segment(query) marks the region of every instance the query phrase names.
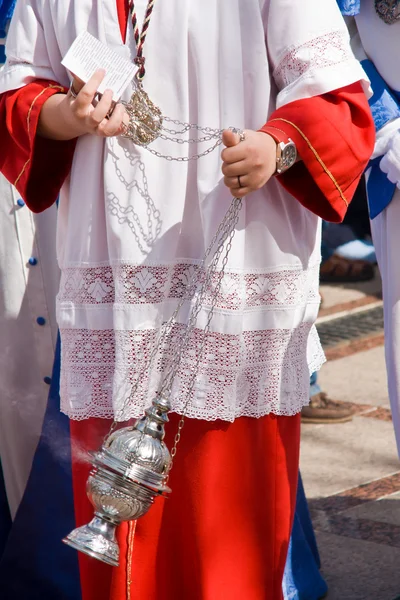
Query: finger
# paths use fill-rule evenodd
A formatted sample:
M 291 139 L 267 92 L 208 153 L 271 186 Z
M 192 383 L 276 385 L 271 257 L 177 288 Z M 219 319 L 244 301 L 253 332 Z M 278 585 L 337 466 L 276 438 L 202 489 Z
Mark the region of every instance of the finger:
M 78 94 L 84 86 L 85 85 L 84 81 L 79 78 L 74 74 L 72 72 L 72 87 L 76 94 Z
M 233 188 L 229 188 L 231 193 L 233 197 L 238 198 L 242 198 L 247 195 L 252 191 L 251 189 L 247 187 L 243 187 L 239 188 L 240 187 L 235 187 Z
M 94 127 L 96 127 L 107 117 L 110 110 L 113 102 L 112 97 L 113 99 L 113 94 L 111 90 L 106 90 L 97 104 L 93 110 L 90 114 L 90 119 Z
M 222 140 L 223 144 L 227 147 L 233 147 L 239 144 L 240 142 L 240 138 L 239 134 L 235 133 L 231 130 L 230 129 L 226 129 L 225 131 L 224 129 L 222 136 Z
M 80 90 L 78 94 L 75 102 L 76 102 L 77 107 L 86 107 L 92 103 L 98 89 L 106 74 L 104 69 L 98 69 L 94 74 L 88 81 Z M 75 79 L 72 81 L 76 82 L 78 87 L 80 79 Z M 76 89 L 75 84 L 74 85 L 74 89 Z
M 241 160 L 243 161 L 236 162 L 232 164 L 227 163 L 223 163 L 222 168 L 222 173 L 227 177 L 234 177 L 246 175 L 249 171 L 249 167 L 246 160 Z
M 224 177 L 224 182 L 226 186 L 232 189 L 234 188 L 238 188 L 249 187 L 250 185 L 250 179 L 248 176 L 244 175 L 243 176 L 235 177 Z
M 245 143 L 232 147 L 226 148 L 222 151 L 221 156 L 223 162 L 229 163 L 233 163 L 241 161 L 245 159 L 248 154 L 248 149 Z
M 122 132 L 122 127 L 124 116 L 126 112 L 124 106 L 120 104 L 117 104 L 113 112 L 112 116 L 108 119 L 104 119 L 98 128 L 98 134 L 106 137 L 110 137 L 118 135 Z

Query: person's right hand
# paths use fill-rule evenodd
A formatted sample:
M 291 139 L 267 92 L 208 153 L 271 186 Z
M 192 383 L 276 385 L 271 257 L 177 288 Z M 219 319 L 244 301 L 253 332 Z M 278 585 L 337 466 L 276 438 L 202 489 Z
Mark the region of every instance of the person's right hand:
M 124 128 L 123 123 L 126 112 L 122 104 L 116 104 L 111 116 L 107 118 L 110 111 L 115 104 L 112 99 L 112 90 L 106 90 L 99 101 L 94 107 L 93 103 L 98 89 L 105 76 L 105 70 L 97 70 L 86 84 L 77 78 L 74 78 L 72 85 L 73 89 L 77 95 L 74 97 L 70 90 L 66 96 L 64 101 L 60 104 L 63 119 L 71 128 L 75 133 L 76 137 L 86 134 L 98 135 L 102 137 L 109 137 L 116 136 L 122 133 Z
M 119 136 L 124 130 L 124 123 L 129 124 L 129 118 L 122 104 L 117 104 L 113 110 L 112 115 L 108 117 L 110 109 L 114 106 L 112 99 L 112 92 L 107 89 L 95 107 L 93 104 L 98 88 L 105 76 L 104 70 L 98 70 L 86 84 L 76 78 L 73 81 L 73 87 L 76 97 L 69 90 L 67 94 L 63 93 L 55 93 L 45 101 L 40 112 L 37 133 L 40 137 L 62 141 L 71 140 L 86 134 L 97 135 L 103 137 Z

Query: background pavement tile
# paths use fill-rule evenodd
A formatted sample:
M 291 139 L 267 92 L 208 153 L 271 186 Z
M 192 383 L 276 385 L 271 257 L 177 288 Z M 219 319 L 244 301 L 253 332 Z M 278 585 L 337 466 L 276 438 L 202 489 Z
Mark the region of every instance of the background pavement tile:
M 320 287 L 320 291 L 323 297 L 323 308 L 326 309 L 333 306 L 354 301 L 357 301 L 367 296 L 373 296 L 377 298 L 381 298 L 381 281 L 378 269 L 376 269 L 376 276 L 372 281 L 364 282 L 333 285 L 322 284 Z
M 382 498 L 377 501 L 363 503 L 343 511 L 341 515 L 348 517 L 359 519 L 367 519 L 383 523 L 390 524 L 396 527 L 400 527 L 400 491 L 387 497 Z
M 346 516 L 342 514 L 328 516 L 324 515 L 314 520 L 314 526 L 316 531 L 323 531 L 349 538 L 357 539 L 393 547 L 400 548 L 400 525 L 394 525 L 390 523 L 380 522 L 368 519 L 357 519 Z
M 343 312 L 370 305 L 374 304 L 381 299 L 381 293 L 377 291 L 377 294 L 369 296 L 369 295 L 356 299 L 341 303 L 336 302 L 328 307 L 325 307 L 325 303 L 323 299 L 318 317 L 322 317 L 338 313 L 339 312 Z
M 382 331 L 377 333 L 373 333 L 364 337 L 352 340 L 348 342 L 340 343 L 334 346 L 324 348 L 327 361 L 334 361 L 354 355 L 354 354 L 379 347 L 383 347 L 384 343 L 384 333 Z
M 327 321 L 317 322 L 317 328 L 322 344 L 324 348 L 329 348 L 338 344 L 347 343 L 351 343 L 356 340 L 370 336 L 373 334 L 383 333 L 383 305 L 359 312 L 346 315 L 333 319 Z M 362 350 L 361 346 L 358 351 Z
M 399 465 L 392 424 L 374 419 L 369 419 L 355 416 L 353 421 L 340 425 L 306 425 L 302 427 L 301 469 L 308 498 L 326 497 L 393 474 L 399 471 Z M 398 489 L 391 489 L 388 493 L 392 493 Z
M 322 367 L 319 376 L 319 383 L 324 391 L 334 399 L 363 404 L 369 404 L 375 407 L 380 406 L 389 407 L 384 351 L 384 347 L 379 347 L 337 360 L 328 362 Z
M 383 502 L 386 500 L 400 500 L 400 472 L 384 478 L 364 484 L 359 486 L 331 496 L 320 498 L 313 498 L 309 500 L 309 507 L 312 514 L 329 516 L 337 513 L 341 513 L 369 518 L 369 513 L 363 512 L 361 508 L 359 514 L 356 510 L 353 514 L 351 509 L 365 505 L 371 505 L 376 506 L 376 500 Z M 400 514 L 398 519 L 393 520 L 394 524 L 400 524 Z M 393 504 L 392 509 L 398 506 Z M 399 507 L 400 512 L 400 502 Z
M 327 600 L 391 600 L 399 594 L 400 586 L 400 549 L 386 546 L 379 544 L 342 537 L 327 533 L 318 533 L 317 535 L 322 564 L 322 571 L 327 581 L 329 589 Z

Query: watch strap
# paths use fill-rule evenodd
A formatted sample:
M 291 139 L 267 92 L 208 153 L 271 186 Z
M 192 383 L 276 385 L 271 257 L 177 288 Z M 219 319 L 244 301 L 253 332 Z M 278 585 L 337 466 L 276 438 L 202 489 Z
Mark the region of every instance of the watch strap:
M 271 126 L 267 124 L 267 125 L 263 126 L 262 130 L 261 131 L 271 136 L 277 144 L 279 144 L 283 142 L 284 144 L 288 144 L 291 140 L 287 133 L 284 131 L 280 129 L 273 126 Z
M 275 175 L 280 175 L 286 171 L 290 168 L 291 164 L 285 164 L 284 158 L 283 158 L 286 147 L 290 146 L 295 146 L 292 140 L 285 131 L 273 126 L 268 125 L 268 122 L 262 129 L 261 131 L 271 136 L 274 140 L 276 144 L 276 168 Z

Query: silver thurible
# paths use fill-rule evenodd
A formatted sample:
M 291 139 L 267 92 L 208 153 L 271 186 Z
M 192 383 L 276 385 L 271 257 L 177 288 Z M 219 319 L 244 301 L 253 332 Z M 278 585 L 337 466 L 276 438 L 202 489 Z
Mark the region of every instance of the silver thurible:
M 171 455 L 163 440 L 165 435 L 165 425 L 168 421 L 167 415 L 171 408 L 169 400 L 158 394 L 143 418 L 136 422 L 134 426 L 121 429 L 111 434 L 105 441 L 100 450 L 93 455 L 93 467 L 87 482 L 87 495 L 95 510 L 95 515 L 91 522 L 72 531 L 63 541 L 72 547 L 112 566 L 119 566 L 119 549 L 115 534 L 117 526 L 124 521 L 136 520 L 147 513 L 157 496 L 166 496 L 172 491 L 166 484 L 171 464 Z

